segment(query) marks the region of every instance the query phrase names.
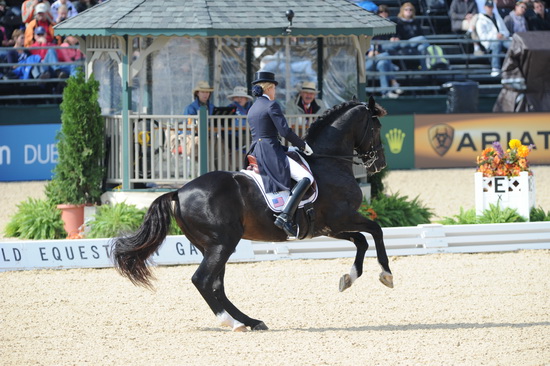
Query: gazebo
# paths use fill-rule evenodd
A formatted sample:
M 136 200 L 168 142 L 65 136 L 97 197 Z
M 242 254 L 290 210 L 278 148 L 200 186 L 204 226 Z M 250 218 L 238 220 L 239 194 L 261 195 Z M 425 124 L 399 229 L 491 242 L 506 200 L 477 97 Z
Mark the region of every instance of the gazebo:
M 108 0 L 55 26 L 55 33 L 62 36 L 72 35 L 79 38 L 82 51 L 86 54 L 86 75 L 93 75 L 100 83 L 100 105 L 105 116 L 120 116 L 120 167 L 115 168 L 120 174 L 108 177 L 114 182 L 120 182 L 123 190 L 130 190 L 139 179 L 131 170 L 136 165 L 132 142 L 132 116 L 139 115 L 139 120 L 153 121 L 152 116 L 177 116 L 182 114 L 184 107 L 192 101 L 192 90 L 198 81 L 206 80 L 214 87 L 213 100 L 215 105 L 223 106 L 228 104 L 227 96 L 238 85 L 250 87 L 254 73 L 261 69 L 275 72 L 280 83 L 277 97 L 283 106 L 295 97 L 297 87 L 304 81 L 313 81 L 317 83 L 321 98 L 329 107 L 355 96 L 365 100 L 365 54 L 373 36 L 394 33 L 395 24 L 345 0 L 286 0 L 273 2 L 221 0 Z M 204 173 L 208 168 L 203 160 L 198 173 Z M 181 184 L 182 176 L 174 176 Z M 209 141 L 205 136 L 200 142 Z

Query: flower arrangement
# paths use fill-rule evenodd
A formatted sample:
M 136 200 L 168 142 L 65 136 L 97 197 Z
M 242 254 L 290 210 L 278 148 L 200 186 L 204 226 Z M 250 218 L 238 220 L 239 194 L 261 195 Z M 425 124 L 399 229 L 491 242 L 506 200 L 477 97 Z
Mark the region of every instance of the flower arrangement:
M 491 147 L 486 148 L 481 155 L 477 157 L 477 171 L 482 172 L 484 177 L 503 176 L 511 177 L 518 176 L 520 172 L 525 171 L 531 175 L 532 173 L 529 168 L 527 157 L 535 145 L 524 146 L 518 139 L 511 139 L 509 142 L 509 148 L 505 152 L 498 141 L 494 142 Z

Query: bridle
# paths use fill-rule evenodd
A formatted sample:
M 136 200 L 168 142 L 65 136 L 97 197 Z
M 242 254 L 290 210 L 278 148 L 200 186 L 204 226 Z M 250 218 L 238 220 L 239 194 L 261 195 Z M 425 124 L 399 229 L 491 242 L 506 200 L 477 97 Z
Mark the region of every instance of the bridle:
M 329 155 L 313 153 L 312 157 L 318 157 L 331 158 L 343 160 L 351 163 L 357 165 L 362 165 L 368 169 L 375 163 L 378 158 L 378 152 L 383 149 L 383 145 L 381 143 L 374 147 L 373 140 L 372 138 L 370 149 L 363 153 L 358 153 L 351 155 Z M 369 129 L 374 137 L 374 127 L 369 119 L 366 127 L 362 137 L 358 145 L 356 146 L 361 147 L 368 134 Z M 362 162 L 355 161 L 356 158 L 360 158 Z M 368 110 L 368 108 L 365 103 L 361 104 Z M 370 118 L 378 118 L 377 116 L 373 116 Z

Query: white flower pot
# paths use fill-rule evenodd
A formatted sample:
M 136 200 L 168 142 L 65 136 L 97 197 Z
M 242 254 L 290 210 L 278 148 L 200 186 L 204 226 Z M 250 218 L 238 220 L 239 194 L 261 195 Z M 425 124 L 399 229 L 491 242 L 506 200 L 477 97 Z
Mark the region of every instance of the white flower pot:
M 535 205 L 535 185 L 534 176 L 529 176 L 528 172 L 521 172 L 519 177 L 506 177 L 502 176 L 490 177 L 483 177 L 482 172 L 475 172 L 475 192 L 476 214 L 481 215 L 484 210 L 489 209 L 491 204 L 498 205 L 502 208 L 510 207 L 517 210 L 518 213 L 529 221 L 530 211 Z

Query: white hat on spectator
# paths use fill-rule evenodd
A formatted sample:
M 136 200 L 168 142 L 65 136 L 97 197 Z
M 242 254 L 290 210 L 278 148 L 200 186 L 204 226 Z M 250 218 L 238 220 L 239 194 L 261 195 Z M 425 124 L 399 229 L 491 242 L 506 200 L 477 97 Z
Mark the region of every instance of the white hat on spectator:
M 244 97 L 250 100 L 254 100 L 253 99 L 249 94 L 248 96 L 246 87 L 240 86 L 236 86 L 234 89 L 232 94 L 230 95 L 228 95 L 228 99 L 232 100 L 232 98 L 237 97 Z
M 47 13 L 48 11 L 48 10 L 47 6 L 43 3 L 40 3 L 35 6 L 35 13 Z

